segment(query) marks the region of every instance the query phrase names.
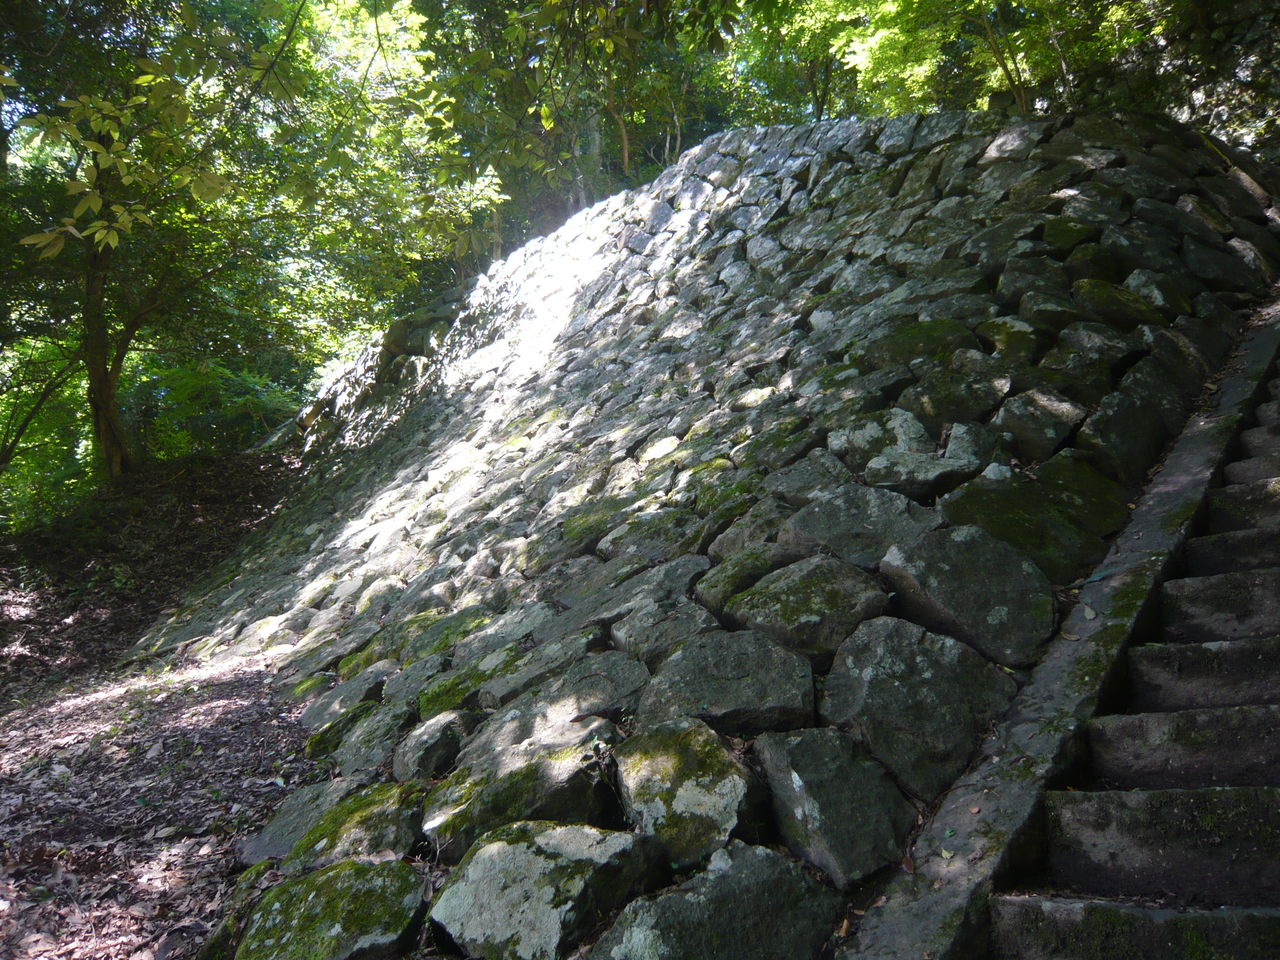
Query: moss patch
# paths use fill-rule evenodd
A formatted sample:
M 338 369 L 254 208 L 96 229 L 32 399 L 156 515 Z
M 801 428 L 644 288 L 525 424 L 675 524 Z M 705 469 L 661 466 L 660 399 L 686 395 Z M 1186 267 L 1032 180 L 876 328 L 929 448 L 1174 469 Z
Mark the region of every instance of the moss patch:
M 424 917 L 423 883 L 411 866 L 396 861 L 372 864 L 347 861 L 284 883 L 265 894 L 246 927 L 245 936 L 235 956 L 237 960 L 340 960 L 357 955 L 382 956 L 398 953 L 397 947 L 407 944 Z
M 296 844 L 282 863 L 283 870 L 293 871 L 353 856 L 364 856 L 387 850 L 403 857 L 419 839 L 418 809 L 425 790 L 419 783 L 397 784 L 385 783 L 372 786 L 351 795 L 328 811 Z

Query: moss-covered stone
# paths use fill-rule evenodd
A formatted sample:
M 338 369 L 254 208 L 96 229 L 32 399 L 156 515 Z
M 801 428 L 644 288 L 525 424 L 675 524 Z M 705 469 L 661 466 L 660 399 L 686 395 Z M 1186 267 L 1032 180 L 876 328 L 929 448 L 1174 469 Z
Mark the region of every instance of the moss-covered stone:
M 1083 309 L 1098 316 L 1108 323 L 1122 329 L 1132 329 L 1145 324 L 1159 324 L 1163 322 L 1162 314 L 1139 294 L 1120 285 L 1101 279 L 1086 279 L 1077 280 L 1072 289 L 1072 295 Z
M 282 869 L 293 872 L 335 862 L 346 858 L 368 856 L 388 851 L 402 857 L 417 843 L 421 835 L 418 814 L 425 788 L 417 783 L 400 784 L 384 783 L 374 785 L 349 796 L 329 810 L 296 844 L 282 863 Z
M 748 546 L 729 557 L 713 568 L 698 581 L 695 588 L 695 595 L 701 602 L 717 613 L 722 612 L 725 604 L 732 596 L 746 591 L 766 575 L 803 558 L 803 553 L 797 546 L 774 543 L 762 543 Z
M 352 729 L 363 719 L 378 709 L 378 703 L 374 701 L 365 701 L 355 705 L 333 720 L 326 723 L 307 739 L 304 750 L 306 756 L 313 759 L 325 756 L 333 752 Z
M 573 949 L 604 917 L 636 894 L 654 887 L 663 877 L 657 845 L 651 838 L 585 826 L 536 821 L 511 824 L 483 835 L 451 875 L 432 906 L 431 917 L 468 955 L 513 960 L 557 960 Z
M 724 741 L 707 725 L 695 719 L 683 718 L 657 725 L 629 738 L 615 750 L 621 798 L 628 820 L 642 833 L 655 835 L 664 845 L 671 863 L 680 869 L 697 863 L 727 843 L 732 835 L 753 832 L 759 826 L 761 793 L 755 775 L 731 753 Z
M 565 557 L 574 556 L 594 550 L 601 539 L 626 519 L 627 510 L 641 498 L 639 492 L 596 498 L 584 503 L 568 508 L 560 518 L 561 539 L 557 547 L 559 554 Z
M 411 866 L 395 861 L 374 864 L 345 861 L 300 878 L 290 880 L 265 893 L 248 922 L 234 960 L 349 960 L 393 956 L 410 941 L 424 917 L 423 882 Z
M 1092 527 L 1093 520 L 1086 511 L 1057 503 L 1041 483 L 1021 474 L 1005 478 L 980 476 L 961 486 L 941 502 L 942 511 L 952 523 L 977 526 L 1028 555 L 1054 584 L 1068 584 L 1091 569 L 1105 554 L 1107 543 Z M 1097 500 L 1102 515 L 1110 515 L 1114 503 L 1108 496 Z
M 493 678 L 515 670 L 523 655 L 516 644 L 508 644 L 472 665 L 440 675 L 419 693 L 416 701 L 419 717 L 425 720 L 447 710 L 470 709 L 478 706 L 480 689 Z
M 895 325 L 883 336 L 871 341 L 852 344 L 848 359 L 853 363 L 866 369 L 910 363 L 921 358 L 934 358 L 943 360 L 951 356 L 957 349 L 978 347 L 978 342 L 969 326 L 964 320 L 948 316 L 927 318 Z
M 822 665 L 828 664 L 838 644 L 865 619 L 880 615 L 888 606 L 888 597 L 869 575 L 855 567 L 827 557 L 814 557 L 792 564 L 765 576 L 751 588 L 730 598 L 724 606 L 724 615 L 739 626 L 758 631 Z
M 493 611 L 486 607 L 477 605 L 443 616 L 431 611 L 411 617 L 400 626 L 399 631 L 404 638 L 397 652 L 397 657 L 402 663 L 409 664 L 436 653 L 446 653 L 460 640 L 490 623 L 494 616 Z
M 251 867 L 238 877 L 230 895 L 225 899 L 221 920 L 196 955 L 197 960 L 233 960 L 252 910 L 262 893 L 262 887 L 271 873 L 273 865 L 266 861 Z

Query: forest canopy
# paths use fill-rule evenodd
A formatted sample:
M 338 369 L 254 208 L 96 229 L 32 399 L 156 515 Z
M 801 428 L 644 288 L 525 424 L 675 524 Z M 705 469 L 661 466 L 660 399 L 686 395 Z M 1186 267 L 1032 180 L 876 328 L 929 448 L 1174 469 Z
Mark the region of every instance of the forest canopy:
M 146 461 L 243 449 L 292 415 L 323 368 L 396 319 L 420 309 L 527 237 L 544 232 L 587 204 L 652 177 L 684 149 L 726 127 L 919 110 L 997 108 L 1024 113 L 1121 107 L 1171 114 L 1262 152 L 1278 153 L 1276 15 L 1270 4 L 1183 0 L 959 0 L 556 0 L 527 4 L 490 0 L 11 0 L 0 36 L 0 523 L 21 526 L 60 510 L 105 479 L 122 483 Z

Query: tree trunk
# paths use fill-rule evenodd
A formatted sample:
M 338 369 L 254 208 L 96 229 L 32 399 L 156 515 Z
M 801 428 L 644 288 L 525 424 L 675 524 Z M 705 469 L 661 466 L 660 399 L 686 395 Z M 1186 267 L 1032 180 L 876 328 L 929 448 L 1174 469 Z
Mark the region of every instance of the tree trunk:
M 108 477 L 117 478 L 129 471 L 134 464 L 119 409 L 118 398 L 119 369 L 113 364 L 107 318 L 104 311 L 105 287 L 111 255 L 110 249 L 99 250 L 91 246 L 88 254 L 83 319 L 84 330 L 83 357 L 87 379 L 87 395 L 92 418 L 95 449 Z

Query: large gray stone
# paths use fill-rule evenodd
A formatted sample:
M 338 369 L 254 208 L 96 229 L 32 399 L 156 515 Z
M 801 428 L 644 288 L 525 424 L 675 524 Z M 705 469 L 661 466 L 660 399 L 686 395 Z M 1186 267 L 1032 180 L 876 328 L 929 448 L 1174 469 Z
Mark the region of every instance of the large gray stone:
M 302 877 L 286 881 L 268 891 L 250 915 L 234 960 L 373 960 L 400 955 L 411 942 L 425 912 L 423 880 L 410 865 L 400 862 L 366 863 L 344 861 Z
M 431 917 L 467 955 L 504 960 L 557 960 L 573 949 L 606 916 L 633 896 L 657 885 L 662 877 L 660 848 L 653 838 L 583 826 L 534 821 L 515 823 L 483 835 L 450 876 L 431 907 Z
M 395 747 L 392 766 L 393 775 L 398 780 L 428 779 L 440 776 L 451 767 L 459 751 L 462 740 L 477 724 L 481 718 L 480 714 L 468 711 L 447 710 L 434 716 L 414 727 Z
M 1084 419 L 1087 414 L 1085 407 L 1048 389 L 1031 389 L 1006 400 L 991 423 L 994 427 L 1012 435 L 1020 456 L 1027 462 L 1041 462 L 1052 456 Z
M 790 565 L 767 575 L 751 588 L 731 598 L 725 605 L 724 615 L 737 626 L 757 631 L 806 656 L 821 666 L 828 664 L 837 646 L 862 620 L 882 614 L 888 606 L 888 598 L 875 580 L 858 568 L 827 557 L 813 557 Z
M 713 855 L 706 870 L 667 892 L 631 903 L 588 955 L 594 960 L 815 960 L 833 931 L 843 905 L 838 897 L 784 857 L 764 847 L 749 846 L 736 841 Z
M 268 859 L 282 857 L 335 806 L 361 786 L 358 780 L 339 778 L 299 787 L 283 802 L 267 825 L 241 842 L 237 849 L 238 859 L 246 865 L 253 865 Z
M 336 764 L 343 777 L 351 777 L 371 774 L 390 761 L 401 733 L 414 721 L 415 711 L 408 706 L 384 706 L 360 719 L 351 729 L 329 759 Z
M 964 644 L 904 620 L 884 617 L 865 622 L 841 645 L 818 702 L 821 721 L 847 730 L 890 770 L 898 782 L 923 799 L 932 800 L 963 771 L 980 736 L 1011 700 L 1017 688 L 1012 679 Z
M 542 700 L 527 694 L 488 719 L 467 738 L 456 760 L 457 770 L 427 796 L 422 817 L 423 833 L 444 862 L 457 862 L 480 834 L 517 820 L 550 819 L 571 822 L 601 822 L 610 808 L 611 788 L 605 777 L 605 762 L 612 747 L 623 739 L 615 724 L 599 717 L 581 715 L 578 704 L 569 698 Z
M 934 531 L 909 544 L 891 547 L 880 564 L 880 570 L 896 592 L 897 601 L 908 617 L 935 630 L 959 638 L 990 658 L 1009 667 L 1033 665 L 1055 622 L 1055 604 L 1051 586 L 1039 569 L 1019 551 L 975 526 L 962 526 Z
M 399 667 L 398 661 L 383 660 L 375 663 L 348 680 L 339 684 L 309 704 L 299 720 L 308 729 L 315 730 L 336 719 L 345 712 L 361 702 L 379 699 L 387 679 L 396 673 Z
M 418 813 L 424 792 L 421 783 L 397 784 L 381 783 L 351 794 L 328 810 L 298 839 L 283 862 L 282 868 L 293 873 L 350 858 L 396 858 L 406 856 L 421 838 Z
M 909 543 L 942 524 L 942 518 L 932 510 L 897 492 L 853 484 L 829 498 L 813 502 L 784 521 L 777 535 L 779 544 L 811 552 L 827 552 L 848 563 L 866 569 L 874 569 L 889 545 Z
M 789 729 L 810 724 L 813 714 L 813 681 L 808 660 L 755 632 L 720 632 L 701 635 L 685 642 L 658 670 L 641 699 L 638 718 L 644 727 L 685 716 L 700 718 L 721 733 L 748 735 L 768 730 Z
M 755 829 L 760 813 L 760 793 L 756 775 L 734 756 L 720 736 L 698 719 L 682 718 L 654 726 L 625 740 L 615 751 L 621 800 L 628 820 L 643 834 L 652 834 L 662 841 L 671 863 L 679 869 L 694 865 L 727 843 L 733 834 Z
M 904 798 L 880 764 L 857 747 L 848 735 L 830 728 L 765 734 L 756 739 L 754 749 L 770 788 L 775 816 L 783 837 L 791 851 L 825 872 L 838 889 L 847 889 L 863 877 L 900 858 L 902 844 L 917 815 L 914 806 Z

